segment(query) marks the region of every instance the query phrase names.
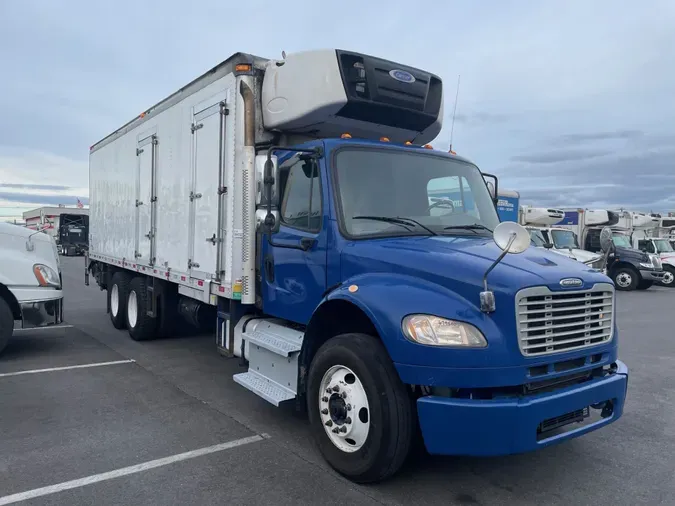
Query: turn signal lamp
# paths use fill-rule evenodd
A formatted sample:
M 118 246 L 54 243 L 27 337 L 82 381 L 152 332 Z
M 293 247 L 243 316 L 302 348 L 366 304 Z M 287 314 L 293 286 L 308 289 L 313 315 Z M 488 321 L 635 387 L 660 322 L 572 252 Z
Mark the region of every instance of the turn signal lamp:
M 412 145 L 412 142 L 410 141 L 405 141 L 405 143 L 403 144 L 408 145 Z
M 343 133 L 341 136 L 342 139 L 350 139 L 353 137 L 348 133 Z
M 380 140 L 382 142 L 390 142 L 390 139 L 387 137 L 381 137 Z
M 237 64 L 235 67 L 235 71 L 238 72 L 247 72 L 251 71 L 251 65 L 249 64 Z
M 433 149 L 433 146 L 429 144 L 425 144 L 423 147 L 427 149 Z

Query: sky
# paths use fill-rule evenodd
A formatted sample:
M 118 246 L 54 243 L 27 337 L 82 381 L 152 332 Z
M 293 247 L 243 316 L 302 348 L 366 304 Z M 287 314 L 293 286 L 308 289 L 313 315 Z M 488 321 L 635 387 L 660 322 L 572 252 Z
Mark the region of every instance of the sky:
M 452 142 L 454 150 L 500 178 L 500 187 L 519 191 L 522 203 L 539 206 L 613 208 L 660 212 L 675 210 L 675 1 L 651 0 L 642 6 L 625 0 L 521 0 L 438 0 L 417 4 L 404 1 L 371 2 L 345 0 L 320 4 L 315 0 L 225 2 L 221 0 L 205 0 L 191 4 L 182 0 L 109 1 L 0 0 L 0 219 L 19 215 L 22 211 L 42 205 L 88 203 L 88 152 L 89 146 L 235 52 L 242 51 L 270 58 L 280 58 L 282 52 L 335 47 L 366 53 L 433 72 L 445 81 L 445 126 L 432 145 L 448 150 L 457 80 L 462 75 Z

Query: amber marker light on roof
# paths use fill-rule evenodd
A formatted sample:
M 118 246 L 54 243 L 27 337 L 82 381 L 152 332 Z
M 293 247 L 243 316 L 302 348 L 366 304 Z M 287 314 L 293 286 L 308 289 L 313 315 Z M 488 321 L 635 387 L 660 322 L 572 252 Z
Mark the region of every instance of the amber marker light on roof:
M 341 136 L 342 139 L 350 139 L 353 137 L 348 133 L 343 133 Z

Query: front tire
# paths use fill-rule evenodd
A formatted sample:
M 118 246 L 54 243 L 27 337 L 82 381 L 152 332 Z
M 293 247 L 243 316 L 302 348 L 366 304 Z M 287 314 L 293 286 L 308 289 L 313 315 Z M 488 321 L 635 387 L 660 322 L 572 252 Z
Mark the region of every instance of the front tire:
M 669 265 L 664 265 L 663 268 L 665 272 L 665 276 L 661 282 L 662 285 L 668 287 L 675 287 L 675 268 Z
M 310 366 L 308 381 L 307 402 L 311 431 L 321 453 L 328 463 L 338 472 L 356 483 L 368 483 L 380 481 L 394 474 L 404 463 L 412 445 L 415 427 L 415 411 L 412 397 L 400 379 L 382 343 L 372 336 L 354 333 L 341 335 L 329 340 L 319 349 Z
M 140 276 L 132 279 L 129 285 L 129 290 L 127 300 L 126 322 L 128 331 L 132 339 L 138 341 L 143 341 L 152 339 L 156 337 L 158 322 L 156 318 L 149 317 L 147 313 L 150 303 L 150 297 L 147 288 L 147 278 Z
M 623 291 L 628 291 L 635 290 L 639 282 L 639 274 L 633 269 L 629 267 L 618 267 L 612 274 L 612 278 L 617 289 Z
M 9 341 L 13 334 L 14 322 L 14 316 L 10 307 L 4 298 L 0 297 L 0 354 L 5 349 L 9 342 Z

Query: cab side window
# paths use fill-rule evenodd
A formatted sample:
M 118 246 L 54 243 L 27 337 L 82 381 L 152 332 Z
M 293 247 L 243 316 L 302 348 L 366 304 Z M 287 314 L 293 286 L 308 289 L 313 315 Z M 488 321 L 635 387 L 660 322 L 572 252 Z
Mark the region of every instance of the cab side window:
M 644 240 L 640 240 L 639 242 L 638 240 L 638 249 L 639 249 L 644 252 L 650 253 L 654 253 L 655 252 L 654 247 L 651 241 Z
M 280 165 L 280 187 L 282 198 L 280 213 L 281 222 L 291 227 L 314 232 L 319 231 L 321 226 L 321 191 L 318 166 L 314 160 L 303 160 L 297 155 Z

